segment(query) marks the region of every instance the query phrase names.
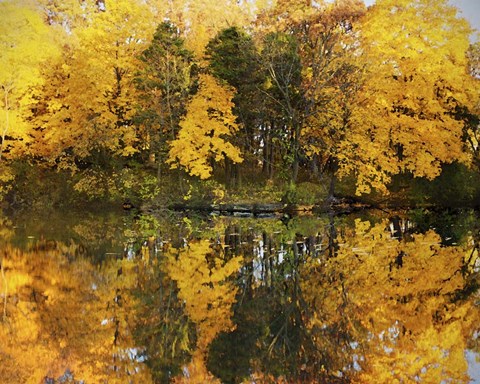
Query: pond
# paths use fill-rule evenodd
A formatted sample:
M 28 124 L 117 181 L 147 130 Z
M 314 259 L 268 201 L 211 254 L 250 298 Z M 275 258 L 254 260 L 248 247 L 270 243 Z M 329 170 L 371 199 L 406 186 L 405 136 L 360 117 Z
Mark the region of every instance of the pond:
M 307 215 L 288 217 L 231 217 L 168 212 L 143 213 L 134 211 L 108 210 L 101 212 L 34 212 L 0 215 L 1 307 L 0 342 L 0 382 L 18 383 L 457 383 L 480 381 L 478 358 L 480 350 L 479 271 L 480 213 L 469 210 L 445 211 L 407 210 L 399 212 L 369 210 L 347 215 Z

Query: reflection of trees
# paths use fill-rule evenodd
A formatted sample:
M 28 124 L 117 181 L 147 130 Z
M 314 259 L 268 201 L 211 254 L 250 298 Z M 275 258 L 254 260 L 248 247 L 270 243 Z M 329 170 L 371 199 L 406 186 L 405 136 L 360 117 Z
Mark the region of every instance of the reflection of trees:
M 311 351 L 314 346 L 304 325 L 303 314 L 306 310 L 301 291 L 300 277 L 307 260 L 316 259 L 323 250 L 328 248 L 328 236 L 318 232 L 318 228 L 302 228 L 306 236 L 298 233 L 299 225 L 286 229 L 266 222 L 266 227 L 255 228 L 247 223 L 235 222 L 225 228 L 224 247 L 225 256 L 241 255 L 244 261 L 239 280 L 242 288 L 239 292 L 234 318 L 237 327 L 234 331 L 222 333 L 212 344 L 209 351 L 208 368 L 225 382 L 239 382 L 253 372 L 256 377 L 264 382 L 273 382 L 276 377 L 284 376 L 290 380 L 307 380 L 306 364 Z M 321 227 L 328 231 L 329 227 L 323 221 Z
M 469 244 L 465 257 L 464 271 L 470 290 L 464 289 L 465 296 L 476 295 L 477 305 L 478 307 L 478 293 L 480 289 L 480 281 L 479 277 L 480 273 L 480 213 L 476 211 L 476 224 L 471 231 L 471 235 L 467 240 Z M 478 358 L 480 354 L 480 328 L 477 324 L 477 328 L 473 330 L 468 341 L 468 348 L 472 351 L 476 353 L 476 357 Z
M 460 210 L 443 210 L 439 212 L 431 210 L 414 210 L 409 212 L 409 215 L 415 223 L 415 232 L 423 233 L 433 228 L 437 234 L 441 236 L 442 244 L 447 245 L 455 245 L 461 243 L 473 228 L 478 226 L 479 221 L 478 212 L 471 210 Z
M 130 330 L 135 324 L 131 311 L 134 305 L 134 299 L 129 293 L 136 280 L 132 261 L 124 259 L 107 261 L 98 272 L 87 259 L 79 254 L 76 246 L 52 242 L 37 243 L 32 250 L 23 252 L 11 247 L 2 248 L 2 261 L 8 288 L 1 293 L 6 296 L 6 315 L 0 326 L 0 377 L 8 382 L 29 383 L 53 382 L 54 378 L 70 376 L 70 371 L 75 379 L 87 382 L 107 382 L 114 379 L 117 383 L 137 382 L 150 383 L 149 373 L 137 358 L 137 348 L 132 339 Z
M 3 273 L 0 295 L 6 312 L 0 327 L 0 378 L 7 377 L 12 382 L 29 382 L 27 378 L 58 378 L 71 373 L 75 380 L 129 382 L 211 382 L 240 383 L 250 376 L 263 383 L 323 383 L 416 382 L 466 382 L 465 349 L 478 351 L 479 312 L 474 303 L 479 287 L 479 230 L 475 227 L 465 238 L 465 245 L 447 246 L 435 232 L 418 233 L 418 226 L 402 233 L 401 239 L 393 237 L 387 221 L 372 224 L 358 219 L 352 227 L 331 218 L 305 222 L 293 218 L 286 226 L 275 220 L 217 222 L 215 227 L 200 232 L 189 219 L 167 230 L 167 224 L 138 219 L 132 224 L 131 242 L 144 238 L 125 252 L 96 264 L 81 246 L 44 241 L 25 253 L 8 246 L 0 252 Z M 154 239 L 154 233 L 166 234 Z
M 465 342 L 478 318 L 478 313 L 466 291 L 470 291 L 470 283 L 463 273 L 465 248 L 459 247 L 441 247 L 441 238 L 432 231 L 422 234 L 413 235 L 411 242 L 393 240 L 385 230 L 385 223 L 370 227 L 368 223 L 357 221 L 355 231 L 346 235 L 336 256 L 321 263 L 310 263 L 302 281 L 303 294 L 312 311 L 309 315 L 308 327 L 316 342 L 318 350 L 326 350 L 330 356 L 344 355 L 336 361 L 331 360 L 324 368 L 333 372 L 341 372 L 343 378 L 358 382 L 414 382 L 418 379 L 424 382 L 466 382 L 466 362 L 464 356 Z M 335 350 L 325 345 L 332 336 L 341 342 Z
M 8 218 L 1 215 L 0 216 L 0 245 L 4 246 L 3 245 L 3 242 L 7 242 L 8 241 L 13 237 L 14 231 L 13 225 L 12 221 Z
M 421 234 L 403 219 L 392 225 L 403 226 L 401 237 L 391 233 L 389 222 L 381 221 L 375 226 L 357 219 L 354 228 L 339 225 L 336 220 L 323 221 L 314 231 L 296 226 L 264 230 L 236 222 L 226 227 L 223 252 L 228 256 L 242 255 L 244 259 L 239 281 L 240 289 L 233 319 L 236 324 L 236 330 L 221 333 L 211 344 L 207 361 L 209 370 L 225 382 L 238 383 L 254 373 L 264 382 L 278 382 L 282 376 L 289 382 L 325 383 L 414 382 L 417 377 L 424 382 L 464 382 L 467 369 L 464 352 L 479 316 L 471 297 L 478 289 L 475 271 L 466 267 L 472 264 L 472 242 L 464 246 L 444 246 L 439 236 L 432 231 Z
M 182 366 L 188 362 L 194 343 L 193 326 L 186 313 L 184 303 L 178 296 L 178 289 L 176 284 L 166 272 L 166 256 L 171 252 L 168 247 L 158 248 L 159 244 L 151 243 L 142 247 L 142 261 L 139 267 L 139 285 L 135 291 L 138 298 L 137 316 L 137 324 L 135 335 L 137 342 L 145 348 L 143 352 L 155 383 L 169 383 L 171 378 L 179 374 Z
M 103 261 L 105 254 L 115 252 L 121 253 L 123 246 L 122 232 L 124 225 L 131 225 L 131 218 L 113 210 L 98 212 L 86 210 L 81 211 L 61 209 L 55 210 L 46 209 L 40 213 L 28 211 L 21 211 L 15 214 L 13 219 L 17 225 L 11 239 L 10 243 L 25 250 L 32 242 L 32 238 L 39 239 L 54 239 L 68 244 L 71 240 L 85 247 L 88 255 L 96 257 L 97 262 Z M 4 228 L 4 226 L 0 224 L 0 228 Z
M 196 349 L 193 353 L 192 360 L 186 369 L 188 373 L 184 378 L 178 378 L 178 382 L 200 383 L 209 382 L 213 380 L 206 368 L 205 362 L 210 344 L 220 332 L 231 330 L 234 326 L 231 320 L 231 308 L 235 301 L 236 289 L 230 278 L 237 272 L 241 264 L 241 257 L 235 257 L 227 259 L 216 254 L 209 240 L 191 241 L 187 248 L 166 255 L 167 259 L 166 270 L 171 279 L 176 281 L 178 289 L 178 296 L 185 304 L 185 310 L 191 320 L 195 325 L 197 338 L 196 343 Z

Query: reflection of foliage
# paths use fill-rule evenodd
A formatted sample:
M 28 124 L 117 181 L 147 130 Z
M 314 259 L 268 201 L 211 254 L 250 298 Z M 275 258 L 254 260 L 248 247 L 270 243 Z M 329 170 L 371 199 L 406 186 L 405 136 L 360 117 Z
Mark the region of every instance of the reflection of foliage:
M 443 210 L 440 212 L 425 210 L 413 210 L 408 214 L 415 223 L 417 232 L 424 233 L 430 229 L 434 229 L 436 233 L 440 235 L 442 240 L 442 244 L 449 245 L 459 244 L 463 243 L 470 230 L 478 220 L 475 213 L 470 210 L 458 210 L 454 211 L 450 210 Z
M 134 258 L 104 258 L 100 270 L 96 270 L 87 257 L 84 247 L 73 244 L 67 246 L 56 241 L 43 241 L 33 245 L 31 249 L 23 253 L 9 246 L 2 246 L 1 261 L 2 272 L 1 283 L 2 310 L 6 304 L 0 328 L 2 350 L 0 354 L 1 366 L 0 377 L 13 382 L 40 382 L 45 377 L 62 377 L 66 371 L 73 372 L 76 379 L 83 379 L 87 382 L 101 382 L 110 380 L 115 376 L 118 383 L 132 380 L 136 382 L 149 383 L 148 375 L 138 357 L 140 351 L 131 340 L 131 332 L 136 323 L 136 300 L 130 293 L 137 283 L 138 260 Z M 88 233 L 84 241 L 98 243 L 105 234 L 101 229 L 102 223 L 97 216 L 98 226 L 89 226 L 94 231 L 99 231 L 98 236 L 89 237 Z M 103 221 L 103 227 L 120 227 L 112 224 L 107 226 Z M 119 236 L 118 232 L 113 237 Z
M 440 237 L 431 231 L 423 235 L 413 235 L 413 241 L 401 242 L 389 238 L 382 224 L 371 227 L 365 222 L 357 221 L 355 233 L 349 235 L 335 257 L 328 259 L 323 265 L 311 264 L 303 282 L 303 292 L 313 311 L 309 318 L 309 327 L 317 340 L 323 341 L 326 334 L 338 326 L 350 337 L 343 349 L 357 348 L 357 362 L 352 360 L 344 375 L 358 377 L 361 382 L 393 382 L 411 382 L 417 377 L 426 382 L 439 382 L 453 378 L 457 382 L 465 382 L 466 362 L 464 356 L 465 340 L 479 316 L 468 297 L 461 293 L 470 288 L 462 273 L 465 250 L 460 247 L 440 247 Z M 326 369 L 343 370 L 341 364 Z M 354 367 L 361 367 L 360 372 Z
M 97 219 L 88 231 L 83 223 L 84 238 L 97 243 L 102 235 L 125 239 L 124 227 L 131 228 L 128 252 L 104 257 L 93 264 L 86 247 L 50 241 L 39 242 L 23 253 L 9 246 L 1 248 L 2 274 L 0 278 L 0 302 L 6 309 L 0 328 L 0 377 L 7 377 L 14 382 L 29 382 L 27 378 L 60 377 L 72 373 L 72 380 L 156 383 L 240 383 L 250 380 L 265 383 L 329 383 L 414 382 L 417 376 L 424 382 L 466 382 L 465 349 L 477 350 L 476 328 L 480 318 L 473 301 L 478 292 L 479 234 L 473 214 L 464 213 L 444 226 L 460 223 L 466 227 L 456 235 L 462 245 L 449 246 L 432 230 L 420 234 L 435 221 L 417 225 L 399 240 L 388 233 L 388 223 L 372 216 L 370 221 L 330 218 L 292 218 L 286 225 L 277 219 L 261 220 L 219 217 L 203 222 L 196 218 L 183 218 L 174 214 L 154 217 L 126 214 L 123 225 Z M 102 232 L 101 224 L 118 228 Z
M 251 372 L 258 373 L 264 382 L 274 382 L 274 377 L 303 378 L 305 373 L 303 367 L 312 346 L 305 331 L 302 318 L 303 304 L 300 294 L 299 279 L 304 261 L 322 248 L 321 242 L 324 237 L 313 231 L 308 231 L 309 236 L 303 237 L 295 229 L 300 230 L 293 223 L 287 230 L 279 220 L 266 220 L 258 221 L 249 220 L 231 220 L 225 228 L 225 251 L 227 255 L 243 255 L 244 264 L 241 270 L 240 283 L 242 289 L 239 293 L 234 318 L 237 327 L 234 331 L 222 333 L 211 345 L 208 361 L 208 368 L 225 382 L 239 382 Z M 317 232 L 325 229 L 324 221 L 320 220 L 317 227 Z
M 13 236 L 14 235 L 14 231 L 13 224 L 10 219 L 1 215 L 0 216 L 0 243 L 3 247 L 3 242 L 9 241 Z
M 10 382 L 39 383 L 49 377 L 59 377 L 68 371 L 75 372 L 75 378 L 90 382 L 106 382 L 113 373 L 118 383 L 131 382 L 132 376 L 144 383 L 149 383 L 148 373 L 135 358 L 135 347 L 128 334 L 122 331 L 132 325 L 132 319 L 128 317 L 129 303 L 127 291 L 134 280 L 133 271 L 127 260 L 114 261 L 106 264 L 101 274 L 96 273 L 92 265 L 82 257 L 76 244 L 68 246 L 54 242 L 41 242 L 25 253 L 8 246 L 2 250 L 2 264 L 7 284 L 2 293 L 5 298 L 6 310 L 0 329 L 2 351 L 0 355 L 0 377 L 8 378 Z
M 153 236 L 157 234 L 160 228 L 160 224 L 157 218 L 150 215 L 140 215 L 134 218 L 135 222 L 131 224 L 125 232 L 129 237 L 138 238 Z
M 86 217 L 78 220 L 78 224 L 74 226 L 74 232 L 86 242 L 89 243 L 98 243 L 99 239 L 114 241 L 118 237 L 120 230 L 118 227 L 119 223 L 118 218 L 114 215 L 108 215 L 101 217 L 94 217 L 92 214 L 90 217 Z
M 317 227 L 303 224 L 299 219 L 288 221 L 288 228 L 275 226 L 264 232 L 258 222 L 233 220 L 223 227 L 225 232 L 224 244 L 228 255 L 242 255 L 244 259 L 240 280 L 241 285 L 233 319 L 237 325 L 235 330 L 221 333 L 211 344 L 207 361 L 208 369 L 224 382 L 239 383 L 253 373 L 262 382 L 348 383 L 391 382 L 392 374 L 401 382 L 411 382 L 417 375 L 428 383 L 451 379 L 463 382 L 466 372 L 466 363 L 463 352 L 479 318 L 470 296 L 479 289 L 474 267 L 478 253 L 471 250 L 471 243 L 465 246 L 445 247 L 440 244 L 440 237 L 432 231 L 422 234 L 410 234 L 401 240 L 394 239 L 388 231 L 388 222 L 372 218 L 371 223 L 356 219 L 354 231 L 344 220 L 318 220 Z M 271 221 L 261 223 L 269 226 Z M 311 236 L 302 236 L 303 231 Z
M 197 340 L 197 348 L 193 355 L 193 359 L 189 367 L 190 375 L 194 375 L 199 380 L 210 377 L 205 367 L 205 360 L 208 346 L 220 332 L 232 329 L 234 325 L 231 320 L 231 308 L 235 301 L 236 290 L 229 278 L 240 268 L 241 258 L 236 256 L 228 260 L 214 253 L 207 239 L 190 243 L 187 249 L 168 256 L 167 271 L 171 278 L 176 281 L 179 290 L 178 295 L 180 299 L 185 301 L 185 309 L 191 321 L 196 324 Z

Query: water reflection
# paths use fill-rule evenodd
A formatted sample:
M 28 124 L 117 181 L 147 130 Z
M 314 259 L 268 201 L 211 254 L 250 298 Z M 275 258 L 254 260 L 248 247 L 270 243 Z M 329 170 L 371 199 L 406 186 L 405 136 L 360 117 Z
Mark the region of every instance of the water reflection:
M 391 213 L 371 212 L 354 216 L 295 217 L 290 220 L 185 216 L 177 214 L 157 216 L 118 212 L 101 215 L 89 214 L 43 218 L 2 217 L 1 280 L 2 322 L 0 328 L 0 378 L 7 382 L 44 383 L 70 382 L 169 383 L 348 383 L 469 382 L 467 356 L 477 355 L 480 318 L 478 288 L 480 224 L 475 212 L 463 211 L 453 214 L 412 211 Z

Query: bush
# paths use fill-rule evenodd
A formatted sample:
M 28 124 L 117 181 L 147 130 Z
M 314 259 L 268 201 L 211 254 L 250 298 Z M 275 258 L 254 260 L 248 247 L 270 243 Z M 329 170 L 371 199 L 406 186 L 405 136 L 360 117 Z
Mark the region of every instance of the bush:
M 305 205 L 312 205 L 317 204 L 321 202 L 327 198 L 327 194 L 326 189 L 322 186 L 314 183 L 308 182 L 304 182 L 296 184 L 290 182 L 286 188 L 282 200 L 283 202 L 288 204 Z

